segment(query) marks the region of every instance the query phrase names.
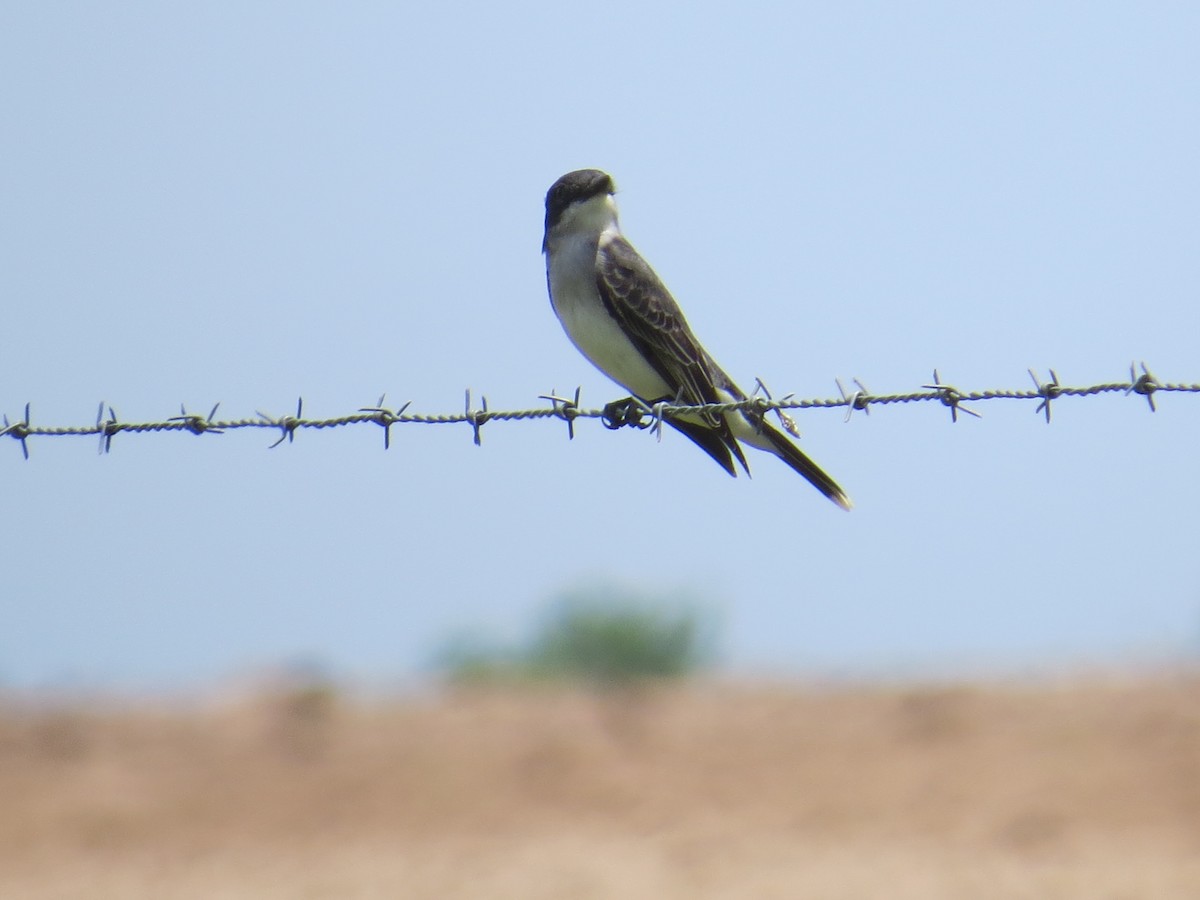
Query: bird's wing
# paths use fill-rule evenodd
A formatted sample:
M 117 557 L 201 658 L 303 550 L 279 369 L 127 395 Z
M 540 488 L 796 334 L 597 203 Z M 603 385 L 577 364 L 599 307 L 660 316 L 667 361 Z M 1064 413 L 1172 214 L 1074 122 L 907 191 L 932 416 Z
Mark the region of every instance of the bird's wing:
M 720 402 L 716 388 L 712 362 L 691 331 L 678 305 L 653 270 L 623 237 L 617 236 L 601 244 L 598 251 L 597 284 L 600 295 L 609 313 L 618 322 L 646 359 L 682 401 L 693 404 Z M 712 416 L 710 424 L 715 426 L 720 417 Z M 662 398 L 641 398 L 650 402 Z
M 718 385 L 736 396 L 741 393 L 709 356 L 692 333 L 679 306 L 653 270 L 623 237 L 616 236 L 601 243 L 598 249 L 597 282 L 598 292 L 610 315 L 618 322 L 645 359 L 666 382 L 673 394 L 666 400 L 697 404 L 718 403 L 723 399 L 718 393 Z M 730 473 L 735 474 L 730 454 L 748 471 L 743 453 L 724 415 L 711 413 L 703 416 L 703 422 L 672 421 L 674 425 L 700 445 Z M 649 402 L 664 398 L 641 398 Z

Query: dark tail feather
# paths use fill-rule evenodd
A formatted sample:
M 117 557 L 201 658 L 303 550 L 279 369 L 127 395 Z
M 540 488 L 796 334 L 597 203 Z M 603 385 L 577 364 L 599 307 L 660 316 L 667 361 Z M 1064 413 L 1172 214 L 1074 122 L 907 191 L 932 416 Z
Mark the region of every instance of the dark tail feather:
M 829 499 L 843 509 L 849 511 L 853 504 L 842 488 L 781 432 L 763 421 L 762 434 L 769 440 L 777 455 Z M 749 469 L 740 445 L 729 431 L 725 433 L 710 426 L 685 420 L 670 420 L 670 424 L 680 431 L 706 452 L 731 476 L 736 477 L 737 471 L 734 458 L 749 475 Z
M 740 446 L 728 430 L 724 433 L 710 426 L 681 419 L 672 419 L 668 422 L 704 450 L 733 477 L 738 476 L 734 461 L 734 457 L 749 475 L 749 469 Z
M 762 430 L 763 436 L 767 437 L 773 446 L 777 455 L 792 468 L 806 479 L 824 495 L 843 509 L 849 511 L 852 507 L 852 502 L 840 486 L 781 432 L 764 422 Z

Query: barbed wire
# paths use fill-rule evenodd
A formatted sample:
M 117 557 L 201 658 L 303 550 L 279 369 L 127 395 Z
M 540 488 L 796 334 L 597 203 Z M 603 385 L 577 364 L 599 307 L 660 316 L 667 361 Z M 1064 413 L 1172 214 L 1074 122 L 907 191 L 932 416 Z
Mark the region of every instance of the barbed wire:
M 385 450 L 390 446 L 391 428 L 396 425 L 423 424 L 470 424 L 475 445 L 481 445 L 481 426 L 490 421 L 519 421 L 552 418 L 566 421 L 569 437 L 573 439 L 575 419 L 601 419 L 607 428 L 655 428 L 661 437 L 662 423 L 677 417 L 702 414 L 713 415 L 741 409 L 763 415 L 774 411 L 791 434 L 799 434 L 786 410 L 845 407 L 847 422 L 856 409 L 868 414 L 872 406 L 936 401 L 949 408 L 952 420 L 957 423 L 959 412 L 979 418 L 981 414 L 963 404 L 1002 399 L 1038 401 L 1036 409 L 1050 423 L 1052 402 L 1063 397 L 1086 397 L 1109 393 L 1136 394 L 1146 398 L 1151 411 L 1156 411 L 1154 395 L 1160 392 L 1200 393 L 1200 384 L 1161 382 L 1141 362 L 1139 375 L 1135 364 L 1130 365 L 1129 380 L 1078 387 L 1062 385 L 1054 369 L 1050 369 L 1050 380 L 1044 383 L 1033 369 L 1027 370 L 1035 388 L 964 391 L 942 381 L 936 368 L 931 383 L 921 384 L 919 392 L 873 395 L 859 379 L 852 379 L 856 389 L 848 392 L 840 381 L 835 379 L 841 397 L 824 399 L 796 399 L 792 393 L 775 400 L 759 378 L 754 396 L 746 401 L 692 405 L 680 402 L 645 403 L 633 397 L 613 402 L 601 408 L 582 408 L 579 387 L 570 398 L 551 393 L 538 396 L 551 406 L 517 410 L 490 410 L 485 396 L 478 409 L 473 406 L 471 389 L 467 389 L 462 413 L 432 414 L 409 412 L 411 400 L 396 409 L 388 408 L 382 395 L 376 404 L 346 415 L 324 418 L 304 418 L 302 397 L 298 401 L 295 415 L 273 416 L 257 410 L 255 418 L 216 420 L 219 403 L 206 415 L 190 413 L 181 405 L 180 414 L 160 421 L 126 422 L 119 419 L 113 407 L 101 402 L 94 424 L 79 426 L 40 426 L 31 421 L 31 403 L 25 403 L 23 418 L 11 422 L 5 413 L 0 433 L 19 441 L 24 459 L 28 459 L 30 437 L 100 436 L 99 452 L 110 452 L 115 435 L 171 431 L 189 432 L 195 435 L 216 434 L 242 429 L 272 429 L 281 432 L 270 448 L 292 441 L 300 429 L 324 429 L 372 423 L 383 428 Z

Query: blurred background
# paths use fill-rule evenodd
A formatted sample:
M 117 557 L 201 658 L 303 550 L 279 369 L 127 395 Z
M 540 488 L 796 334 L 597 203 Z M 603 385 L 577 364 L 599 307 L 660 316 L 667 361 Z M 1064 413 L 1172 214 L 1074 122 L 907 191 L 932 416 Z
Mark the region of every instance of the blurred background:
M 1195 6 L 883 4 L 517 4 L 499 6 L 382 4 L 4 5 L 0 22 L 0 412 L 41 425 L 89 425 L 103 401 L 124 421 L 162 420 L 181 409 L 231 418 L 289 414 L 342 416 L 379 400 L 427 414 L 460 412 L 465 388 L 497 410 L 537 407 L 552 388 L 598 407 L 622 394 L 572 348 L 548 306 L 540 246 L 545 189 L 565 171 L 594 165 L 615 175 L 624 230 L 671 288 L 705 346 L 744 387 L 761 376 L 777 396 L 830 397 L 856 377 L 876 394 L 918 390 L 933 372 L 964 390 L 1030 387 L 1028 367 L 1073 386 L 1126 380 L 1133 360 L 1168 382 L 1200 382 L 1200 221 L 1199 12 Z M 305 432 L 271 450 L 271 432 L 119 434 L 105 455 L 94 438 L 62 438 L 0 441 L 0 686 L 12 702 L 96 711 L 117 701 L 183 713 L 202 697 L 301 696 L 300 710 L 339 710 L 355 696 L 418 696 L 430 684 L 585 682 L 602 698 L 640 696 L 645 675 L 681 683 L 829 686 L 929 684 L 1187 671 L 1200 655 L 1200 594 L 1194 554 L 1199 418 L 1195 394 L 1140 396 L 1061 398 L 1049 426 L 1028 402 L 988 402 L 956 424 L 939 404 L 798 413 L 804 447 L 856 500 L 844 515 L 776 460 L 754 452 L 752 478 L 730 479 L 685 439 L 578 423 L 571 443 L 560 421 L 488 423 L 476 448 L 469 425 L 394 427 L 388 452 L 374 427 Z M 1196 739 L 1184 690 L 1153 719 L 1178 762 Z M 12 742 L 40 765 L 78 733 L 55 718 Z M 1067 812 L 1016 805 L 1032 834 L 1053 833 Z M 108 802 L 81 839 L 103 845 L 123 821 Z M 904 710 L 941 722 L 942 701 L 892 699 Z M 601 733 L 623 735 L 602 699 L 591 699 Z M 1000 700 L 961 719 L 993 722 L 1007 707 Z
M 701 340 L 744 386 L 760 375 L 777 395 L 828 397 L 855 376 L 876 394 L 916 390 L 933 372 L 964 389 L 1029 387 L 1027 367 L 1074 385 L 1127 379 L 1130 360 L 1145 361 L 1162 381 L 1197 382 L 1199 190 L 1196 45 L 1200 16 L 1190 5 L 971 9 L 952 4 L 671 8 L 619 3 L 599 10 L 524 3 L 503 8 L 212 4 L 186 9 L 131 3 L 108 8 L 9 6 L 2 15 L 0 407 L 14 420 L 29 401 L 37 424 L 91 424 L 101 400 L 130 422 L 194 411 L 236 418 L 292 413 L 342 415 L 379 400 L 429 413 L 461 411 L 466 387 L 495 409 L 543 406 L 537 395 L 581 386 L 585 406 L 622 395 L 568 343 L 548 305 L 540 247 L 545 189 L 566 170 L 598 165 L 616 176 L 624 228 L 680 300 Z M 6 562 L 0 676 L 10 686 L 186 687 L 264 664 L 314 658 L 345 679 L 376 683 L 421 677 L 442 641 L 465 630 L 517 640 L 557 596 L 603 580 L 645 594 L 691 593 L 721 616 L 720 666 L 738 674 L 857 676 L 954 673 L 1195 656 L 1200 638 L 1200 596 L 1193 555 L 1198 417 L 1192 395 L 1160 395 L 1157 415 L 1136 395 L 1060 400 L 1050 427 L 1025 403 L 990 403 L 955 426 L 937 404 L 880 408 L 844 423 L 841 409 L 799 414 L 804 448 L 845 486 L 858 506 L 842 516 L 776 460 L 752 453 L 753 480 L 728 478 L 684 439 L 581 425 L 570 443 L 560 422 L 492 423 L 476 448 L 468 425 L 397 428 L 389 453 L 373 427 L 306 434 L 267 453 L 272 433 L 119 435 L 105 457 L 92 437 L 31 441 L 29 462 L 7 441 L 0 537 Z

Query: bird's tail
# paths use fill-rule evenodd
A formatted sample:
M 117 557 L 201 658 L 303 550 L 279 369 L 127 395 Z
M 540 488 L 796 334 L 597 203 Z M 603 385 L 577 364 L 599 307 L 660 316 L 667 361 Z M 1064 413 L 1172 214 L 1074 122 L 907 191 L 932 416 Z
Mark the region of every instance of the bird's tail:
M 853 504 L 843 489 L 826 473 L 794 444 L 787 436 L 766 422 L 762 422 L 759 436 L 766 439 L 770 444 L 769 449 L 832 501 L 843 509 L 849 511 Z

